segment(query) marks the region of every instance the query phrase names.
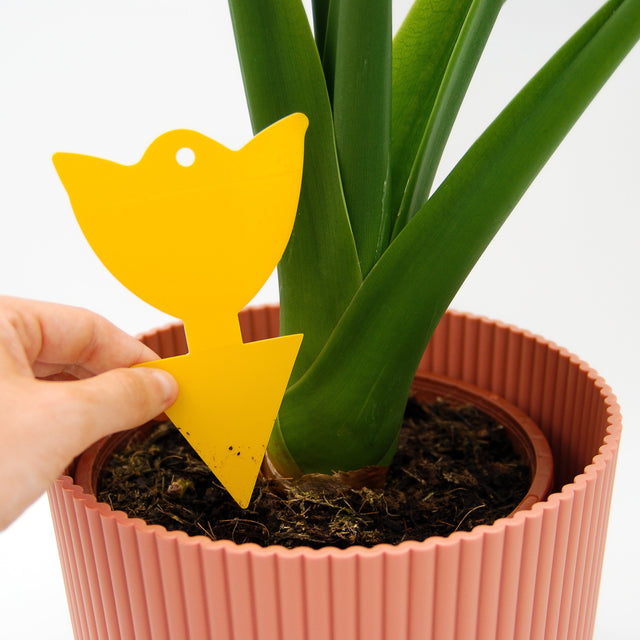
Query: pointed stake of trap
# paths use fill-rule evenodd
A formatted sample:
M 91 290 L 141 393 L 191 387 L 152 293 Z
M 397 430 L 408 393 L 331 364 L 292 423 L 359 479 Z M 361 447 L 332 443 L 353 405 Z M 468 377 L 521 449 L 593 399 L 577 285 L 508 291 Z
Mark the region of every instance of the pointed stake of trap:
M 221 347 L 202 352 L 151 362 L 143 365 L 167 370 L 181 383 L 179 399 L 165 412 L 240 506 L 244 509 L 248 506 L 283 395 L 302 339 L 300 334 L 235 346 Z
M 298 335 L 242 344 L 236 313 L 258 292 L 282 256 L 293 227 L 300 189 L 307 117 L 294 113 L 262 131 L 239 151 L 232 151 L 197 132 L 185 130 L 171 131 L 153 141 L 138 164 L 127 166 L 94 157 L 65 153 L 54 154 L 54 165 L 68 193 L 76 218 L 95 253 L 118 280 L 145 301 L 185 322 L 189 354 L 143 364 L 171 372 L 181 386 L 177 401 L 166 413 L 238 503 L 246 509 L 302 338 Z M 192 152 L 188 162 L 181 161 L 185 150 Z

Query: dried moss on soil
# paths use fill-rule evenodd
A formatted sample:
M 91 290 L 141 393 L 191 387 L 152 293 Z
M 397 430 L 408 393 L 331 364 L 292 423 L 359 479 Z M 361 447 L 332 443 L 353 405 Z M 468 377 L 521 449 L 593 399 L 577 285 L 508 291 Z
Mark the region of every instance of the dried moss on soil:
M 488 524 L 510 513 L 526 494 L 531 481 L 529 470 L 516 455 L 501 426 L 471 406 L 454 408 L 444 403 L 423 406 L 410 400 L 407 410 L 398 451 L 390 468 L 384 490 L 327 487 L 319 494 L 300 487 L 289 488 L 286 495 L 270 481 L 259 478 L 249 509 L 243 511 L 232 500 L 184 439 L 170 423 L 160 424 L 146 441 L 129 443 L 125 450 L 115 455 L 102 475 L 98 499 L 134 517 L 139 517 L 151 524 L 161 524 L 170 530 L 181 529 L 192 535 L 269 545 L 323 547 L 371 546 L 383 542 L 394 544 L 407 540 L 421 540 L 434 535 L 445 536 L 457 530 L 469 530 L 479 524 Z

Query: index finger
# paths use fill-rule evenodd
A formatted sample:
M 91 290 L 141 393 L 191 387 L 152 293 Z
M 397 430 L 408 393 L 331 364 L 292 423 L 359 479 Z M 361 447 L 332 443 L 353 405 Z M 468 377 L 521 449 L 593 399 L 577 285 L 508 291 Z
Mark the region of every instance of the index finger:
M 36 365 L 64 370 L 74 367 L 83 369 L 90 373 L 97 374 L 111 369 L 130 366 L 159 358 L 154 352 L 139 341 L 118 328 L 100 315 L 78 307 L 0 296 L 0 320 L 9 332 L 13 331 L 24 355 L 25 363 L 32 368 Z M 16 345 L 7 345 L 12 356 L 16 358 Z

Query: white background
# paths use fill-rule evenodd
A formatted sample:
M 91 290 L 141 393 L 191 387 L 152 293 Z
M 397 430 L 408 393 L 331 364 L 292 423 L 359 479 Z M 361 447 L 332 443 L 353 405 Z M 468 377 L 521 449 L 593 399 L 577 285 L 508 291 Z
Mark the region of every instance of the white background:
M 95 258 L 78 229 L 50 159 L 55 151 L 75 151 L 130 164 L 137 161 L 148 144 L 162 132 L 176 128 L 193 128 L 235 149 L 251 137 L 226 4 L 221 0 L 1 0 L 0 13 L 0 293 L 76 304 L 98 311 L 131 333 L 163 323 L 167 317 L 142 303 L 117 283 Z M 637 460 L 640 450 L 640 374 L 634 361 L 640 354 L 637 326 L 640 309 L 638 239 L 640 160 L 640 48 L 634 50 L 579 122 L 516 209 L 459 294 L 453 306 L 499 318 L 539 333 L 572 350 L 603 374 L 620 399 L 625 420 L 597 620 L 597 640 L 640 638 L 636 615 L 640 567 L 637 545 Z M 444 164 L 447 170 L 531 74 L 600 5 L 600 0 L 510 0 L 503 10 L 459 118 Z M 71 631 L 48 507 L 43 498 L 0 536 L 0 638 L 69 640 Z M 275 302 L 278 291 L 273 278 L 257 299 Z M 396 7 L 398 21 L 408 6 L 407 0 Z M 168 249 L 158 251 L 158 259 L 168 259 Z

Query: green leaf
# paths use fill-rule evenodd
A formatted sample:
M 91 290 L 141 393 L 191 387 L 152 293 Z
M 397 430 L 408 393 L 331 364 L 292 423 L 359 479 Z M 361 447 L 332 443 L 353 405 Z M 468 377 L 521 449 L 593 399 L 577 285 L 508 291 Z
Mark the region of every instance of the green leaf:
M 391 69 L 391 0 L 350 0 L 339 3 L 336 56 L 333 84 L 333 108 L 336 142 L 344 193 L 363 275 L 368 273 L 389 243 L 391 226 L 389 203 L 390 167 Z
M 291 239 L 279 266 L 281 317 L 281 331 L 286 334 L 301 332 L 305 334 L 292 379 L 296 379 L 316 358 L 361 282 L 361 274 L 342 190 L 334 138 L 331 110 L 319 57 L 304 9 L 299 0 L 230 0 L 229 4 L 253 127 L 256 132 L 290 113 L 303 112 L 311 122 L 306 136 L 304 168 L 299 207 Z
M 434 194 L 396 238 L 364 282 L 314 366 L 286 393 L 271 448 L 276 455 L 289 454 L 304 472 L 344 470 L 388 462 L 395 443 L 411 381 L 426 343 L 462 282 L 524 192 L 615 68 L 640 38 L 640 0 L 611 0 L 587 22 L 524 88 L 473 145 Z
M 404 192 L 394 229 L 394 238 L 421 206 L 427 201 L 444 148 L 473 75 L 504 0 L 473 0 L 459 33 L 443 75 L 420 142 Z M 408 78 L 399 77 L 396 87 Z
M 473 0 L 416 0 L 393 40 L 392 84 L 391 181 L 392 192 L 391 211 L 398 212 L 415 158 L 450 60 Z

